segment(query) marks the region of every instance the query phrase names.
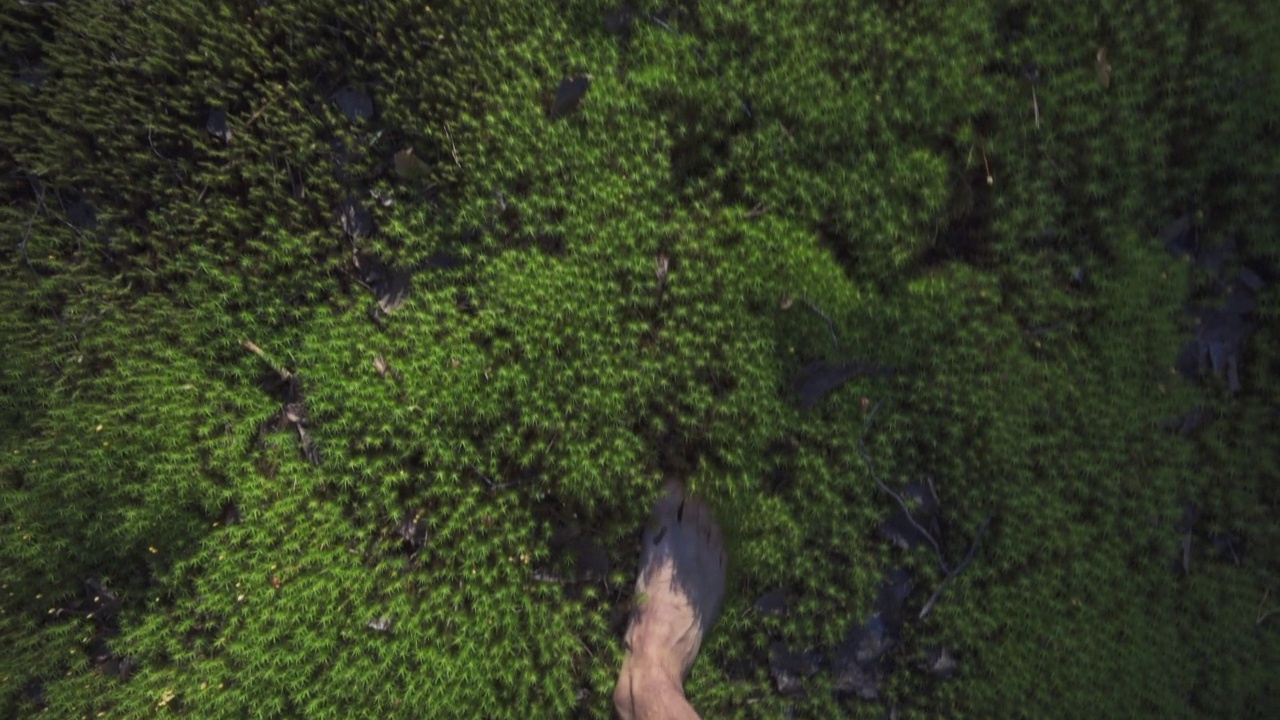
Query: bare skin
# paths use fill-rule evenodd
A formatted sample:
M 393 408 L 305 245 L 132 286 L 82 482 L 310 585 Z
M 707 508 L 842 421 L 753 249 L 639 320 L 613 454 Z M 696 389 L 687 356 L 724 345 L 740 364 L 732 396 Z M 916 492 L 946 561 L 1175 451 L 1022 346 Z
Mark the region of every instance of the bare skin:
M 636 601 L 625 638 L 627 651 L 614 695 L 614 703 L 623 720 L 676 719 L 699 718 L 684 696 L 682 686 L 704 638 L 718 616 L 724 595 L 727 560 L 719 527 L 705 504 L 689 496 L 681 484 L 669 481 L 645 529 L 636 588 Z

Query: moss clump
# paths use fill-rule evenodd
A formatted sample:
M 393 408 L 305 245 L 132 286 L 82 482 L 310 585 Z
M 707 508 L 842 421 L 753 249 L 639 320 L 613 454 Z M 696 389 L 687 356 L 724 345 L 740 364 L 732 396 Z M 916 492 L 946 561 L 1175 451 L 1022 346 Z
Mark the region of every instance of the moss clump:
M 1262 598 L 1277 598 L 1275 334 L 1278 14 L 1265 3 L 922 4 L 684 3 L 616 15 L 601 3 L 233 3 L 223 7 L 86 1 L 0 10 L 0 39 L 18 63 L 0 80 L 5 246 L 0 252 L 0 575 L 0 706 L 6 715 L 145 715 L 162 708 L 192 717 L 608 716 L 640 527 L 664 476 L 683 476 L 718 509 L 732 557 L 728 602 L 686 691 L 706 717 L 855 716 L 1001 713 L 1016 716 L 1266 717 L 1275 715 L 1276 620 Z M 800 695 L 776 693 L 767 663 L 771 642 L 828 653 L 870 613 L 884 573 L 905 566 L 918 580 L 909 616 L 944 578 L 930 549 L 897 550 L 875 532 L 896 507 L 874 484 L 858 441 L 889 486 L 934 478 L 948 565 L 957 563 L 983 520 L 993 518 L 975 557 L 924 620 L 907 623 L 874 703 L 834 694 L 830 672 L 806 678 Z M 1191 381 L 1170 371 L 1191 328 L 1182 307 L 1208 300 L 1243 266 L 1271 283 L 1256 293 L 1238 395 L 1212 376 Z M 892 377 L 857 376 L 802 412 L 790 390 L 806 364 L 859 360 L 893 367 Z M 1159 229 L 1186 212 L 1206 249 L 1234 237 L 1238 253 L 1213 272 L 1164 252 Z M 296 376 L 319 463 L 308 462 L 291 427 L 259 432 L 281 409 L 279 370 Z M 594 582 L 543 582 L 575 571 L 554 549 L 566 530 L 601 549 L 610 569 Z M 408 295 L 380 305 L 352 251 L 414 277 Z M 960 659 L 956 678 L 941 682 L 917 667 L 928 648 L 942 645 Z M 562 79 L 591 76 L 580 104 L 548 116 Z M 1189 437 L 1162 428 L 1198 405 L 1215 420 Z M 794 601 L 781 617 L 754 612 L 755 598 L 782 587 Z

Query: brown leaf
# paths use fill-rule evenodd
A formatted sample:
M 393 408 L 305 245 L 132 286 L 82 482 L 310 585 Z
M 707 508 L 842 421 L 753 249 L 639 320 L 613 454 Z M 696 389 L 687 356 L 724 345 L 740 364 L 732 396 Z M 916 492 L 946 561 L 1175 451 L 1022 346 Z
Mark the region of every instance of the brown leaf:
M 416 156 L 412 147 L 408 147 L 396 153 L 394 157 L 394 170 L 397 175 L 404 179 L 414 179 L 422 176 L 426 171 L 426 165 Z
M 1109 88 L 1111 81 L 1111 67 L 1107 58 L 1108 55 L 1106 47 L 1099 47 L 1096 53 L 1095 60 L 1095 68 L 1100 86 L 1104 89 Z

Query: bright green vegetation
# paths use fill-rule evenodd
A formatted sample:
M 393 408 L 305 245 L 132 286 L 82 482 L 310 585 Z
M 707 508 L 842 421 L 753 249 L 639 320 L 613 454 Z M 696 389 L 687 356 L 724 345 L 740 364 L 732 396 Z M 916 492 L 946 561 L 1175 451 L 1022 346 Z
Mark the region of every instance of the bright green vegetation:
M 0 83 L 4 241 L 0 257 L 0 715 L 34 715 L 27 688 L 40 687 L 50 716 L 300 717 L 607 717 L 621 650 L 614 621 L 630 600 L 639 531 L 664 474 L 681 475 L 714 503 L 731 540 L 732 586 L 686 691 L 704 717 L 881 717 L 885 705 L 833 697 L 828 672 L 806 679 L 806 695 L 780 697 L 764 660 L 770 638 L 826 650 L 867 616 L 884 570 L 904 564 L 917 572 L 916 609 L 941 578 L 930 552 L 896 550 L 874 532 L 892 508 L 857 455 L 864 397 L 881 406 L 865 438 L 880 475 L 895 488 L 930 474 L 937 484 L 953 564 L 985 517 L 994 518 L 975 559 L 923 622 L 908 624 L 898 669 L 881 691 L 903 717 L 1280 717 L 1280 614 L 1256 623 L 1261 608 L 1280 605 L 1276 286 L 1262 292 L 1237 398 L 1218 380 L 1192 384 L 1169 370 L 1190 330 L 1182 309 L 1210 285 L 1202 270 L 1163 251 L 1159 228 L 1190 210 L 1208 242 L 1234 235 L 1251 267 L 1276 268 L 1280 163 L 1280 11 L 1274 3 L 1155 0 L 1063 3 L 677 2 L 664 28 L 640 17 L 626 42 L 605 32 L 603 2 L 219 2 L 73 1 L 5 5 L 0 22 L 5 57 L 44 62 L 50 74 L 38 91 L 7 65 Z M 373 296 L 350 279 L 350 247 L 334 217 L 346 193 L 334 173 L 335 140 L 359 149 L 345 177 L 379 227 L 360 247 L 405 268 L 444 250 L 466 259 L 460 269 L 418 273 L 410 300 L 379 326 L 368 317 Z M 553 528 L 546 493 L 609 553 L 608 584 L 539 584 Z M 281 403 L 261 388 L 266 364 L 242 340 L 301 376 L 321 465 L 307 463 L 292 432 L 257 435 Z M 122 601 L 110 650 L 140 663 L 125 681 L 90 659 L 95 620 L 63 614 L 99 575 Z M 803 414 L 787 388 L 806 361 L 860 359 L 893 365 L 895 377 L 855 379 Z M 546 109 L 564 75 L 593 76 L 581 109 L 551 124 Z M 961 673 L 941 684 L 909 665 L 931 643 L 955 649 Z M 374 119 L 351 123 L 326 96 L 348 82 L 374 97 Z M 1190 575 L 1175 571 L 1183 500 L 1201 507 Z M 783 585 L 799 599 L 784 619 L 751 612 L 756 597 Z M 396 530 L 406 512 L 420 513 L 430 538 L 411 561 Z M 1190 438 L 1160 428 L 1199 403 L 1217 420 Z M 1212 530 L 1244 540 L 1241 564 L 1212 559 Z M 411 146 L 426 165 L 415 180 L 392 174 L 392 155 Z M 79 230 L 72 208 L 77 190 L 97 209 L 97 227 Z M 227 108 L 230 143 L 205 132 L 208 109 Z M 1023 63 L 1037 63 L 1038 126 Z M 1113 70 L 1104 89 L 1094 64 L 1101 46 Z M 671 267 L 662 292 L 655 269 L 663 253 Z M 841 346 L 805 303 L 831 317 Z M 400 374 L 379 376 L 378 355 Z

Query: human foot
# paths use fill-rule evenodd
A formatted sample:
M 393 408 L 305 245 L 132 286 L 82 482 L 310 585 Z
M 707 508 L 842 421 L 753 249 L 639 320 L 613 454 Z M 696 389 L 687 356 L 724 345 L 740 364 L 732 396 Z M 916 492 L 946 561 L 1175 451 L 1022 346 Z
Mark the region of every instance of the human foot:
M 647 675 L 657 673 L 679 682 L 683 681 L 695 659 L 704 636 L 718 616 L 725 589 L 726 556 L 719 527 L 705 503 L 689 496 L 678 482 L 669 482 L 663 497 L 658 500 L 644 534 L 635 604 L 625 639 L 628 652 L 623 671 Z

